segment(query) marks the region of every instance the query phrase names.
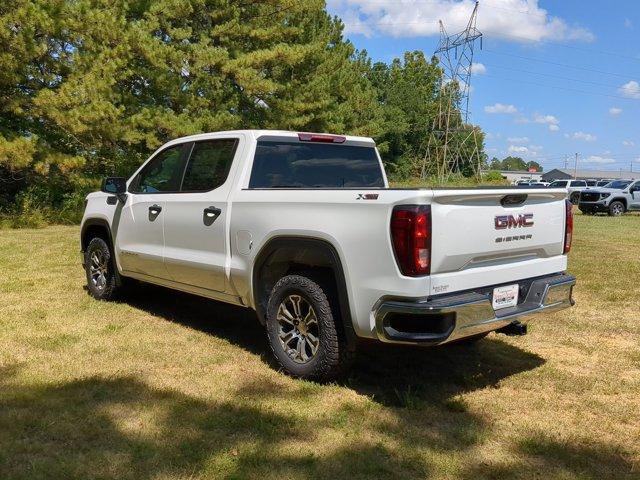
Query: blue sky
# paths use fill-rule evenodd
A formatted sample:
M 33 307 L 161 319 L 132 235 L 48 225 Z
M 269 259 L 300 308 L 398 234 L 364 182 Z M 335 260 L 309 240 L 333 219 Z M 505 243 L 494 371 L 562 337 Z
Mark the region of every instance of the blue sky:
M 488 155 L 500 158 L 512 154 L 541 163 L 546 170 L 564 166 L 566 155 L 572 168 L 575 153 L 579 153 L 579 167 L 611 170 L 640 171 L 640 0 L 585 1 L 581 0 L 480 0 L 478 27 L 484 34 L 483 49 L 476 49 L 474 60 L 477 64 L 472 80 L 470 107 L 472 122 L 481 126 L 487 134 L 486 149 Z M 366 49 L 373 59 L 388 62 L 409 50 L 422 50 L 430 56 L 438 43 L 438 19 L 442 19 L 449 34 L 463 29 L 473 6 L 473 0 L 328 0 L 328 11 L 341 17 L 346 25 L 346 35 L 358 49 Z

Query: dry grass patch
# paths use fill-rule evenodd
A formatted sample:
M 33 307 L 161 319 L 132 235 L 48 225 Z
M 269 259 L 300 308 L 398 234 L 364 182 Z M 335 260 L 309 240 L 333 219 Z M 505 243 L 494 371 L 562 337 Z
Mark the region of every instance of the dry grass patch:
M 248 311 L 152 286 L 141 286 L 123 303 L 94 302 L 83 290 L 76 227 L 53 227 L 42 230 L 0 230 L 0 479 L 73 478 L 130 479 L 271 478 L 583 478 L 640 478 L 640 300 L 639 216 L 629 215 L 619 218 L 577 216 L 571 271 L 577 275 L 576 308 L 531 322 L 531 335 L 515 339 L 493 335 L 476 346 L 429 349 L 370 347 L 361 354 L 350 376 L 337 384 L 323 385 L 293 380 L 276 371 L 270 363 L 264 333 Z

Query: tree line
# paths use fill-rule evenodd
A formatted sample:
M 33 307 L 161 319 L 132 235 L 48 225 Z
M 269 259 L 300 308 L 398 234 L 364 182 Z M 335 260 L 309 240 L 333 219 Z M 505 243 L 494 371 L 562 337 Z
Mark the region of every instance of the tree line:
M 256 128 L 321 131 L 371 136 L 377 141 L 389 173 L 398 178 L 415 177 L 422 163 L 428 132 L 437 113 L 442 72 L 435 59 L 426 58 L 422 52 L 409 52 L 387 64 L 373 61 L 343 37 L 343 22 L 327 13 L 324 0 L 34 0 L 15 0 L 0 3 L 0 214 L 49 210 L 62 221 L 76 221 L 86 193 L 96 187 L 101 177 L 111 174 L 128 176 L 151 152 L 171 138 L 209 131 Z
M 534 168 L 536 172 L 542 172 L 543 168 L 537 161 L 526 161 L 520 157 L 514 156 L 508 156 L 503 159 L 499 160 L 494 156 L 488 164 L 488 168 L 492 170 L 521 171 L 527 171 Z

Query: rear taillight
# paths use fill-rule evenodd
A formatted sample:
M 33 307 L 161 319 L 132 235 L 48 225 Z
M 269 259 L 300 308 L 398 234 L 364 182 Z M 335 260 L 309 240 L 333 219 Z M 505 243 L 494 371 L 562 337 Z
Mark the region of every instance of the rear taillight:
M 565 199 L 566 214 L 565 219 L 565 227 L 564 246 L 563 253 L 566 254 L 570 252 L 572 242 L 573 226 L 573 206 L 569 199 Z
M 391 235 L 394 251 L 398 265 L 403 275 L 410 276 L 421 276 L 430 274 L 431 252 L 431 213 L 430 206 L 424 205 L 401 205 L 394 208 L 391 220 Z

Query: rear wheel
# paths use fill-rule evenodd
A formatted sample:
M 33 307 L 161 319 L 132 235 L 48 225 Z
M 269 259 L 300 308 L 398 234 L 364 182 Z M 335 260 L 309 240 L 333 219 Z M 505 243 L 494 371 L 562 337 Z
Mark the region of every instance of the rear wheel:
M 609 215 L 612 216 L 619 216 L 623 214 L 625 210 L 624 204 L 619 201 L 615 201 L 610 204 L 609 209 Z
M 288 275 L 279 280 L 273 288 L 269 300 L 267 310 L 267 331 L 269 343 L 277 361 L 286 372 L 295 377 L 323 381 L 333 378 L 338 375 L 347 362 L 348 351 L 345 343 L 339 334 L 328 297 L 323 289 L 311 279 L 300 275 Z
M 115 297 L 119 292 L 120 288 L 117 284 L 117 275 L 111 251 L 105 240 L 99 237 L 94 237 L 89 243 L 84 254 L 84 260 L 88 292 L 95 298 L 99 300 L 109 300 Z

